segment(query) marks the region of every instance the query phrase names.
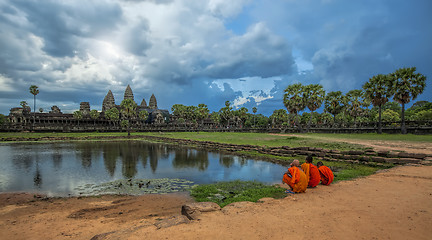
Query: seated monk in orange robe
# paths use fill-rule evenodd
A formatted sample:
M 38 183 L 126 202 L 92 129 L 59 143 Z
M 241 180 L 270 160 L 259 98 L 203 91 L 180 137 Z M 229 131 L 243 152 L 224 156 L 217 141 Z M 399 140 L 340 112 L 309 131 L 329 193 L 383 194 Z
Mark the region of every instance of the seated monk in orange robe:
M 282 181 L 290 186 L 291 190 L 296 193 L 305 192 L 307 187 L 307 180 L 306 176 L 304 172 L 298 168 L 299 164 L 299 160 L 295 160 L 291 163 L 291 167 L 288 170 L 283 176 L 283 180 Z
M 325 167 L 321 161 L 317 163 L 317 166 L 321 176 L 321 183 L 324 185 L 328 185 L 333 182 L 334 178 L 334 175 L 331 169 L 326 166 Z
M 305 173 L 307 177 L 308 181 L 308 187 L 316 187 L 319 183 L 321 179 L 319 170 L 318 170 L 317 166 L 313 165 L 312 162 L 312 156 L 307 156 L 306 161 L 306 163 L 302 164 L 301 167 L 302 169 Z

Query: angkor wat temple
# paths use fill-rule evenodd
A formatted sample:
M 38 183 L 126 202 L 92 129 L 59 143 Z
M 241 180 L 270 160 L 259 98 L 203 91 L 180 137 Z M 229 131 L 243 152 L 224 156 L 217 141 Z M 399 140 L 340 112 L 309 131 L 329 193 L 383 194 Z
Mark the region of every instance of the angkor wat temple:
M 110 89 L 102 102 L 102 110 L 97 118 L 91 117 L 90 113 L 91 111 L 89 102 L 80 102 L 80 108 L 81 118 L 79 119 L 71 113 L 62 113 L 59 107 L 55 105 L 51 107 L 51 111 L 47 113 L 41 112 L 31 112 L 30 107 L 17 107 L 10 109 L 9 120 L 10 126 L 10 130 L 16 130 L 20 131 L 27 130 L 50 131 L 65 131 L 96 130 L 100 131 L 121 130 L 120 121 L 126 119 L 123 115 L 121 105 L 116 103 L 114 96 Z M 156 98 L 153 93 L 149 100 L 149 104 L 143 99 L 140 104 L 135 108 L 136 116 L 130 119 L 130 126 L 141 126 L 151 124 L 160 124 L 167 123 L 171 117 L 168 110 L 158 108 Z M 112 108 L 117 108 L 119 111 L 119 121 L 110 120 L 105 116 L 105 112 Z M 135 102 L 133 93 L 131 87 L 128 85 L 125 90 L 123 99 L 130 99 Z M 148 119 L 140 119 L 138 116 L 141 111 L 148 111 Z

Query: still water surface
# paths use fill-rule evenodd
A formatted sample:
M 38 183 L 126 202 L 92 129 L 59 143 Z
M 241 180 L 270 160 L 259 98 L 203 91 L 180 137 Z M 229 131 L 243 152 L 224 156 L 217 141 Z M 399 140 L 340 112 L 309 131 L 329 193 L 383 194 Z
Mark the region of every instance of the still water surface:
M 43 143 L 8 143 L 0 144 L 0 192 L 12 192 L 19 191 L 44 193 L 53 196 L 79 195 L 77 187 L 89 184 L 98 184 L 121 179 L 144 179 L 177 178 L 189 180 L 198 184 L 213 183 L 218 181 L 243 180 L 255 180 L 266 183 L 279 183 L 286 167 L 268 162 L 249 159 L 236 156 L 162 144 L 157 144 L 138 141 L 124 141 L 120 142 L 65 142 Z

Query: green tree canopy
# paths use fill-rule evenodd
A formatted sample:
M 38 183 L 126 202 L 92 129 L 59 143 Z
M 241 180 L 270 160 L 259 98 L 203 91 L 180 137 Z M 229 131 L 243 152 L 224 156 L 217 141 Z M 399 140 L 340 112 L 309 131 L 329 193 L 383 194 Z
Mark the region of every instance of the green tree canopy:
M 293 84 L 288 86 L 285 90 L 284 92 L 285 92 L 283 100 L 284 104 L 290 114 L 298 114 L 298 112 L 304 110 L 306 106 L 303 95 L 303 85 L 300 83 L 296 83 L 298 84 Z
M 311 84 L 303 87 L 303 96 L 305 103 L 306 107 L 311 111 L 311 116 L 313 112 L 320 108 L 325 98 L 325 92 L 321 84 Z M 309 131 L 311 123 L 313 118 L 309 117 L 308 120 L 307 131 Z
M 344 110 L 345 104 L 345 99 L 341 91 L 333 91 L 328 93 L 325 99 L 325 111 L 326 111 L 334 116 L 333 117 L 334 122 L 336 122 L 336 115 L 340 113 Z
M 114 122 L 118 121 L 120 117 L 120 113 L 118 109 L 114 107 L 115 108 L 110 108 L 109 110 L 105 111 L 105 117 L 112 122 Z
M 286 125 L 288 121 L 288 114 L 286 110 L 284 109 L 277 109 L 279 110 L 274 110 L 274 111 L 270 117 L 269 117 L 271 122 L 273 126 L 279 126 L 285 123 Z
M 409 103 L 412 100 L 416 99 L 418 95 L 422 93 L 426 86 L 426 77 L 419 73 L 415 73 L 416 69 L 417 68 L 413 67 L 409 68 L 400 68 L 390 75 L 394 84 L 392 85 L 394 92 L 394 100 L 398 102 L 402 105 L 402 116 L 401 121 L 402 119 L 401 130 L 402 134 L 406 134 L 407 132 L 405 124 L 405 104 Z
M 199 104 L 197 110 L 196 108 L 196 113 L 195 113 L 197 120 L 200 120 L 202 125 L 203 121 L 203 120 L 207 118 L 209 114 L 210 110 L 208 109 L 207 105 L 203 104 Z
M 136 115 L 136 111 L 137 105 L 132 99 L 124 99 L 121 103 L 120 105 L 122 110 L 122 114 L 127 120 L 127 126 L 128 136 L 130 136 L 130 119 Z M 121 122 L 122 126 L 124 125 L 123 121 Z
M 367 112 L 366 108 L 370 105 L 368 100 L 365 99 L 364 91 L 360 90 L 350 90 L 346 95 L 346 110 L 349 115 L 354 118 L 354 123 L 356 123 L 356 119 L 360 116 L 364 116 Z
M 388 75 L 379 74 L 369 79 L 369 81 L 364 84 L 363 88 L 365 92 L 365 96 L 373 105 L 378 107 L 379 109 L 378 129 L 378 133 L 381 134 L 382 132 L 382 120 L 381 116 L 382 112 L 382 106 L 389 101 L 389 100 L 393 95 L 393 87 L 392 78 Z
M 225 107 L 221 108 L 219 112 L 219 114 L 220 118 L 223 123 L 227 123 L 228 127 L 229 126 L 229 122 L 232 117 L 233 117 L 232 108 L 229 101 L 226 101 L 225 103 Z
M 140 120 L 145 121 L 148 119 L 149 115 L 149 113 L 145 110 L 141 110 L 143 111 L 140 111 L 138 115 Z

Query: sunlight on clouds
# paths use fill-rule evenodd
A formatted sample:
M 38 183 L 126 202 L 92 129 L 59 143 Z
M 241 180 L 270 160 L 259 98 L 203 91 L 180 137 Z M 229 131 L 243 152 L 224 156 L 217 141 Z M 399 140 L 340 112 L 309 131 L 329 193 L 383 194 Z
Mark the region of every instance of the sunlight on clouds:
M 235 79 L 222 79 L 213 81 L 213 85 L 217 86 L 220 90 L 225 91 L 224 84 L 228 84 L 235 92 L 241 92 L 242 96 L 238 96 L 233 102 L 233 107 L 238 108 L 250 101 L 252 98 L 258 106 L 259 104 L 265 100 L 272 99 L 271 91 L 275 86 L 275 81 L 281 81 L 281 77 L 272 77 L 268 78 L 254 77 L 245 77 L 247 78 Z
M 9 92 L 15 91 L 14 90 L 13 86 L 12 88 L 13 82 L 13 80 L 12 79 L 7 77 L 2 74 L 0 74 L 0 91 Z

